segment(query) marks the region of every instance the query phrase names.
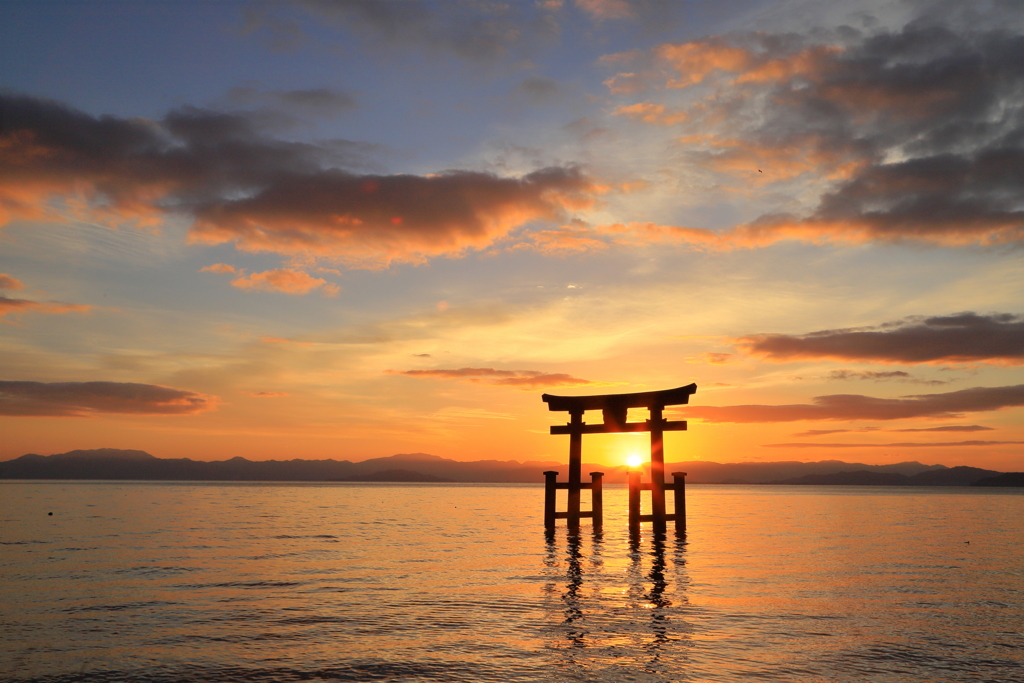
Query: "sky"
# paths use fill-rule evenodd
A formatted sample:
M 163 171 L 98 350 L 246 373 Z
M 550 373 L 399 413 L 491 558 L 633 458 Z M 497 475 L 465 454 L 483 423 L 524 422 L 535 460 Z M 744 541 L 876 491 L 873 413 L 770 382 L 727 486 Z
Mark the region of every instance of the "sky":
M 666 410 L 690 429 L 666 435 L 666 460 L 922 462 L 1024 471 L 1024 5 L 1014 0 L 853 0 L 831 3 L 791 0 L 539 0 L 534 2 L 317 0 L 204 2 L 3 0 L 0 8 L 0 459 L 101 447 L 143 449 L 159 457 L 352 460 L 419 452 L 460 460 L 565 460 L 568 438 L 547 433 L 568 415 L 548 411 L 540 396 L 634 392 L 698 384 L 689 406 Z M 646 448 L 646 435 L 587 436 L 584 460 L 615 465 Z

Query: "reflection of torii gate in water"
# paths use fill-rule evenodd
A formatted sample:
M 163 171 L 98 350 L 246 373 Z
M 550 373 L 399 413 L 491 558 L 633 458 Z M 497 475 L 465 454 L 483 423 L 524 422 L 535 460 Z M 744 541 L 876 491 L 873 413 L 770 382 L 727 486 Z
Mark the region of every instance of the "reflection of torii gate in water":
M 640 472 L 631 471 L 629 477 L 629 524 L 631 532 L 637 532 L 641 521 L 652 521 L 655 533 L 665 532 L 667 521 L 675 521 L 677 531 L 685 530 L 685 473 L 673 473 L 674 483 L 666 484 L 664 478 L 664 456 L 663 433 L 667 431 L 687 430 L 687 421 L 668 421 L 663 418 L 663 409 L 667 406 L 686 404 L 697 389 L 696 384 L 661 391 L 569 397 L 544 394 L 542 398 L 551 411 L 567 411 L 572 419 L 568 424 L 551 426 L 551 435 L 570 434 L 569 465 L 569 479 L 567 483 L 557 483 L 557 472 L 545 472 L 545 529 L 554 529 L 556 519 L 565 518 L 570 531 L 578 531 L 581 518 L 592 517 L 595 529 L 601 527 L 603 519 L 602 472 L 591 473 L 592 483 L 581 482 L 582 450 L 582 434 L 651 432 L 650 484 L 640 484 Z M 648 408 L 651 418 L 642 422 L 627 423 L 628 408 Z M 640 490 L 650 490 L 652 495 L 652 515 L 640 515 Z M 568 510 L 561 513 L 555 511 L 556 489 L 568 489 Z M 603 412 L 603 424 L 586 424 L 583 420 L 584 411 L 599 409 Z M 590 489 L 592 494 L 592 512 L 581 512 L 581 489 Z M 665 490 L 676 491 L 675 514 L 666 514 Z

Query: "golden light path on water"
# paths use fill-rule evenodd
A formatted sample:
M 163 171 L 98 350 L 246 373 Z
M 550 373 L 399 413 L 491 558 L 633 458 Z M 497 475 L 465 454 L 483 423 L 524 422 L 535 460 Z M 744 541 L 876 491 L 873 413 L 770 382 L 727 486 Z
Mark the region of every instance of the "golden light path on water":
M 541 526 L 542 487 L 531 485 L 222 484 L 95 482 L 4 482 L 0 484 L 0 629 L 0 679 L 12 681 L 295 681 L 299 680 L 462 681 L 665 681 L 814 680 L 841 681 L 1023 681 L 1024 555 L 1018 523 L 1024 515 L 1024 491 L 1007 489 L 739 486 L 688 486 L 689 533 L 685 538 L 644 536 L 632 544 L 626 531 L 626 490 L 617 484 L 605 488 L 606 531 L 569 536 L 562 527 L 548 540 Z

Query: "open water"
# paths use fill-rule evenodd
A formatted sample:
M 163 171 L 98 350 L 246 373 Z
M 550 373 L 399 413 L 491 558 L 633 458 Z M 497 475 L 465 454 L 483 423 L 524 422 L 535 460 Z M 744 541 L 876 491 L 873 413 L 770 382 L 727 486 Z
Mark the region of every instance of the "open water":
M 625 489 L 607 487 L 605 533 L 545 537 L 541 525 L 542 487 L 525 485 L 266 484 L 79 482 L 0 482 L 0 680 L 17 681 L 1024 681 L 1024 491 L 1005 489 L 736 486 L 689 486 L 689 531 L 685 538 L 644 536 L 632 545 L 625 526 Z

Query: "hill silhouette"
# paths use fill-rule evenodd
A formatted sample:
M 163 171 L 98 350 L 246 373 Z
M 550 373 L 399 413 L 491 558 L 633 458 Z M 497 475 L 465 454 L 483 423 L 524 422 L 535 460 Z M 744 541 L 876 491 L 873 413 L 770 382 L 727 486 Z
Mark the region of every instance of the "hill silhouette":
M 815 474 L 773 482 L 777 484 L 829 485 L 873 485 L 896 486 L 969 486 L 980 480 L 1000 473 L 994 471 L 964 466 L 925 471 L 909 476 L 896 472 L 846 471 L 828 474 Z
M 41 479 L 199 481 L 430 481 L 514 483 L 542 482 L 544 470 L 561 471 L 560 479 L 566 479 L 568 467 L 565 462 L 498 460 L 457 461 L 426 453 L 399 454 L 356 462 L 345 460 L 306 460 L 302 459 L 255 461 L 240 457 L 219 461 L 198 461 L 186 458 L 158 458 L 144 451 L 103 448 L 48 455 L 29 454 L 0 463 L 0 479 Z M 765 484 L 769 483 L 911 485 L 966 485 L 1001 473 L 982 469 L 906 462 L 883 465 L 871 465 L 833 460 L 812 462 L 787 461 L 771 462 L 720 463 L 705 461 L 669 462 L 665 472 L 686 471 L 688 483 Z M 583 472 L 604 471 L 607 483 L 625 482 L 627 467 L 584 463 Z

